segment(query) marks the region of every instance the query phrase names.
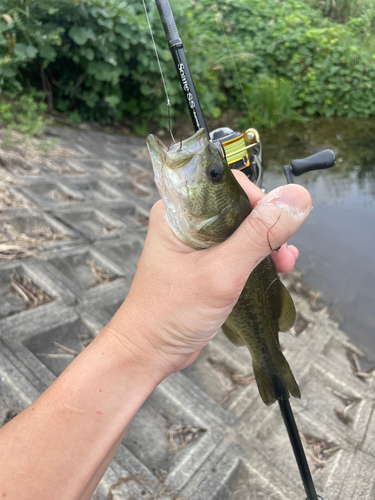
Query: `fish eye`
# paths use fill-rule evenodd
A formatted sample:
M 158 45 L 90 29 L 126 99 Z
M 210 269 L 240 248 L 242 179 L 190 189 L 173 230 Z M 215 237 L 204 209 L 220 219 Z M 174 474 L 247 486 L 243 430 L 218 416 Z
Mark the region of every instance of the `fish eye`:
M 207 174 L 211 182 L 216 183 L 214 184 L 221 182 L 223 179 L 225 174 L 224 167 L 221 163 L 217 162 L 213 162 L 215 163 L 210 164 L 207 169 Z

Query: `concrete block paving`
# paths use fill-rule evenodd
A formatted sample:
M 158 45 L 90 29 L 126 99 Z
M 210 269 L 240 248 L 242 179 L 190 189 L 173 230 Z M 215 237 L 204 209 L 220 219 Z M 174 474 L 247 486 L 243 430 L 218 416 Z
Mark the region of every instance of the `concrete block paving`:
M 158 197 L 143 139 L 86 130 L 51 128 L 49 134 L 57 137 L 67 154 L 46 163 L 6 168 L 13 178 L 8 205 L 1 210 L 0 223 L 0 425 L 4 425 L 48 387 L 101 330 L 120 306 L 129 290 L 144 243 L 150 209 Z M 180 373 L 174 374 L 157 387 L 136 416 L 116 456 L 94 495 L 95 500 L 146 499 L 225 500 L 303 500 L 305 496 L 284 427 L 277 406 L 267 407 L 260 401 L 253 375 L 250 356 L 246 349 L 234 347 L 221 332 L 203 351 L 194 364 Z M 292 292 L 298 312 L 298 321 L 290 333 L 282 334 L 281 343 L 302 390 L 302 399 L 291 401 L 318 492 L 326 500 L 373 500 L 375 496 L 375 457 L 374 376 L 358 369 L 361 353 L 331 318 L 327 309 L 310 300 L 286 277 L 285 282 Z

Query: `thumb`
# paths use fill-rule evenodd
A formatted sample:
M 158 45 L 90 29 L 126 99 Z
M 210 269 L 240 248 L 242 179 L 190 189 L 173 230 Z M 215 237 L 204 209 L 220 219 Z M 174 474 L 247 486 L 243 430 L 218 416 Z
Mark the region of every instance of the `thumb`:
M 298 229 L 307 217 L 312 208 L 310 195 L 306 189 L 298 185 L 292 184 L 277 188 L 266 195 L 256 204 L 251 213 L 230 238 L 218 246 L 213 248 L 226 263 L 230 255 L 229 265 L 234 275 L 247 277 L 258 264 L 274 250 L 278 248 L 288 240 Z

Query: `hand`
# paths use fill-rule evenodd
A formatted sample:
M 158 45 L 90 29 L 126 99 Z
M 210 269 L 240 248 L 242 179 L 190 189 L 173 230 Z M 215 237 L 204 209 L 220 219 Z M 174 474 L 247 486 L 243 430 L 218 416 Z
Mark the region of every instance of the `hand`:
M 106 330 L 114 335 L 126 349 L 142 350 L 144 356 L 150 356 L 150 363 L 159 363 L 166 376 L 171 372 L 181 370 L 190 364 L 223 324 L 237 301 L 249 275 L 259 262 L 272 252 L 271 248 L 282 248 L 272 255 L 279 271 L 286 272 L 292 269 L 298 254 L 296 248 L 285 243 L 299 228 L 311 209 L 310 195 L 303 187 L 296 185 L 283 186 L 266 195 L 242 174 L 235 171 L 235 175 L 247 194 L 253 207 L 252 213 L 229 239 L 219 245 L 203 250 L 193 250 L 177 238 L 166 221 L 163 202 L 157 202 L 151 210 L 148 235 L 135 277 L 127 299 L 108 325 Z

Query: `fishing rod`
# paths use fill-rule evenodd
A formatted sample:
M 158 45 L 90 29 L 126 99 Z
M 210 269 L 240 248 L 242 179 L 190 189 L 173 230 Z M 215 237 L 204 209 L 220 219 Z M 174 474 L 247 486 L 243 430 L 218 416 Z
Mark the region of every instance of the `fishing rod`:
M 214 145 L 220 149 L 228 162 L 230 168 L 241 170 L 257 185 L 261 188 L 263 179 L 262 156 L 262 150 L 258 130 L 250 128 L 244 133 L 236 132 L 228 127 L 222 127 L 215 130 L 210 133 L 205 122 L 203 114 L 186 57 L 182 41 L 180 37 L 169 2 L 169 0 L 156 0 L 156 4 L 158 9 L 174 64 L 176 68 L 181 86 L 189 112 L 195 132 L 201 128 L 205 129 L 208 139 L 212 141 Z M 156 47 L 154 43 L 155 52 L 157 53 Z
M 206 131 L 208 138 L 210 138 L 207 126 L 204 119 L 202 111 L 184 51 L 183 44 L 179 35 L 172 11 L 168 0 L 155 0 L 163 26 L 173 60 L 178 73 L 181 85 L 188 108 L 193 125 L 196 132 L 203 127 Z
M 261 146 L 258 132 L 254 129 L 249 129 L 243 134 L 234 131 L 226 127 L 214 131 L 210 134 L 205 121 L 184 51 L 183 44 L 179 35 L 170 4 L 168 0 L 155 0 L 175 66 L 177 71 L 195 132 L 201 128 L 205 129 L 208 138 L 214 142 L 219 141 L 231 168 L 241 169 L 251 166 L 252 175 L 247 176 L 261 188 L 263 176 L 261 157 Z M 308 500 L 324 500 L 317 494 L 290 403 L 289 398 L 279 396 L 278 401 L 281 414 L 285 425 Z M 294 177 L 309 171 L 332 167 L 335 163 L 335 154 L 330 150 L 326 150 L 301 160 L 294 160 L 288 165 L 284 166 L 284 172 L 288 183 L 294 183 Z M 248 152 L 254 146 L 260 147 L 260 157 L 253 158 L 252 166 Z M 157 55 L 156 45 L 154 41 L 154 47 Z M 170 106 L 169 99 L 167 94 L 168 106 Z M 276 394 L 280 392 L 275 387 Z

